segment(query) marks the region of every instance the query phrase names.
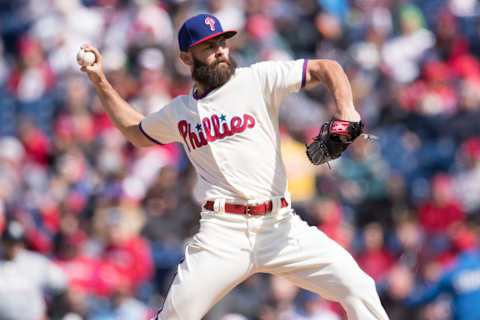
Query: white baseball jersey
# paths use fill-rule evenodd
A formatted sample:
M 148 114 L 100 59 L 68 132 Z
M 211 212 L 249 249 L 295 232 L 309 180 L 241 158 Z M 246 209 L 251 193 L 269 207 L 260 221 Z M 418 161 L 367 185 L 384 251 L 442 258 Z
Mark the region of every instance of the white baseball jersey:
M 227 83 L 201 97 L 191 95 L 178 97 L 158 111 L 145 117 L 140 124 L 141 131 L 151 140 L 164 144 L 175 142 L 182 143 L 188 156 L 196 170 L 198 178 L 194 194 L 198 201 L 218 199 L 264 200 L 287 193 L 287 179 L 284 165 L 281 156 L 278 117 L 280 104 L 287 94 L 298 91 L 305 85 L 307 60 L 302 60 L 279 62 L 270 61 L 258 63 L 246 68 L 237 68 L 235 73 Z

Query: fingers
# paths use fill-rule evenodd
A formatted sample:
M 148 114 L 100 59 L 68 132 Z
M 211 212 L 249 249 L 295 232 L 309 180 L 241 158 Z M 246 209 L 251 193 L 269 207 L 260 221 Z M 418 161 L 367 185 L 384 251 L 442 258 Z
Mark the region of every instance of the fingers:
M 92 66 L 82 66 L 81 68 L 80 66 L 80 71 L 85 72 L 95 72 L 96 70 L 97 69 Z
M 88 76 L 89 79 L 95 84 L 96 84 L 106 79 L 105 78 L 103 71 L 102 62 L 102 57 L 98 49 L 91 45 L 86 43 L 86 44 L 81 45 L 81 49 L 83 50 L 92 52 L 95 56 L 95 62 L 91 65 L 86 65 L 81 67 L 79 71 L 85 72 Z
M 82 66 L 80 69 L 80 71 L 87 73 L 91 73 L 95 74 L 98 73 L 98 68 L 96 66 L 92 65 L 90 66 Z
M 93 65 L 87 66 L 85 66 L 86 71 L 88 72 L 95 73 L 99 73 L 99 68 L 96 67 L 94 63 Z

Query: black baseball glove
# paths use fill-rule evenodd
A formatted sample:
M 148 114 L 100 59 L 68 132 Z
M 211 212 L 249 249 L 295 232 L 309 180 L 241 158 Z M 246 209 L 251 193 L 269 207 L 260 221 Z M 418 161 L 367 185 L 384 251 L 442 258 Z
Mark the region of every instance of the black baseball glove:
M 309 159 L 314 165 L 318 165 L 326 163 L 339 157 L 355 139 L 363 134 L 363 124 L 361 121 L 357 122 L 353 122 L 342 120 L 334 119 L 322 125 L 319 133 L 310 144 L 306 145 L 306 152 Z

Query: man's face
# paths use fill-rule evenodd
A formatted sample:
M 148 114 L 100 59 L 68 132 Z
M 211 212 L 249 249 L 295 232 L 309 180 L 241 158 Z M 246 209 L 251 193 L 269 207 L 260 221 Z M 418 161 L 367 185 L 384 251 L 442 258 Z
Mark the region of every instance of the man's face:
M 191 48 L 190 53 L 192 57 L 192 78 L 208 89 L 213 89 L 221 86 L 227 82 L 235 72 L 236 63 L 229 55 L 229 49 L 226 45 L 226 39 L 219 37 L 207 41 Z
M 23 247 L 24 246 L 20 243 L 15 241 L 8 241 L 4 240 L 0 245 L 1 249 L 2 249 L 3 257 L 6 260 L 14 260 L 17 254 Z

